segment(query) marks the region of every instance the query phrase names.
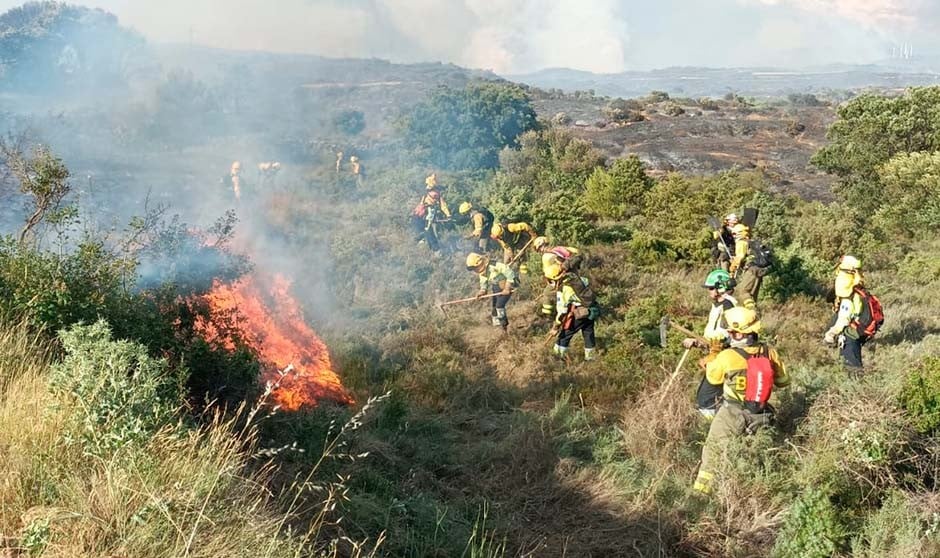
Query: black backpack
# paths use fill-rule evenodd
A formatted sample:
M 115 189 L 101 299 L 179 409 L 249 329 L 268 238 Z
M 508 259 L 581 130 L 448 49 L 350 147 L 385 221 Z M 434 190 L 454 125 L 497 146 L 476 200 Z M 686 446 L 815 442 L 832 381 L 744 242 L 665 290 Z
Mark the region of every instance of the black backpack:
M 774 258 L 772 250 L 769 246 L 759 239 L 750 239 L 748 246 L 748 251 L 751 257 L 751 265 L 760 268 L 769 268 L 773 266 L 774 262 Z

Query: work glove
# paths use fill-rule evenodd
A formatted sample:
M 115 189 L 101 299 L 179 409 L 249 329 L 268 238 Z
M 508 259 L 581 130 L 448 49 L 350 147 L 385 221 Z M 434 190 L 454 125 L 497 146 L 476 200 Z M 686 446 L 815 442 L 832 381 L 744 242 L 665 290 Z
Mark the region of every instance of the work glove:
M 476 298 L 480 298 L 484 296 L 486 293 L 486 291 L 485 290 L 481 290 L 477 292 L 476 297 Z
M 824 342 L 828 345 L 834 345 L 836 341 L 835 337 L 832 333 L 827 331 L 824 337 Z
M 509 296 L 512 292 L 511 288 L 507 285 L 507 287 L 502 290 L 500 294 L 504 296 Z
M 682 346 L 687 349 L 690 349 L 696 346 L 697 346 L 697 340 L 693 338 L 685 338 L 682 342 Z

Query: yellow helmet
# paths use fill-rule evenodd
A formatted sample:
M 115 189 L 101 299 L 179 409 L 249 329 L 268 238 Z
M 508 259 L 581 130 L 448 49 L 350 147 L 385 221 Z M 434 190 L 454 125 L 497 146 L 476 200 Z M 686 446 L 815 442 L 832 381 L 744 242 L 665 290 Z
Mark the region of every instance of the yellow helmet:
M 240 172 L 241 168 L 241 163 L 238 161 L 234 161 L 231 166 L 231 172 L 233 173 Z
M 543 273 L 546 278 L 552 281 L 559 279 L 563 274 L 563 270 L 561 262 L 560 263 L 557 259 L 544 265 L 543 266 Z
M 466 266 L 468 270 L 473 271 L 477 271 L 488 262 L 488 257 L 479 253 L 471 252 L 466 259 Z
M 359 160 L 357 156 L 351 156 L 349 160 L 354 163 L 359 161 L 357 160 Z
M 427 189 L 431 189 L 437 186 L 438 185 L 437 180 L 436 173 L 431 173 L 426 179 L 425 184 L 426 182 L 426 187 Z
M 859 259 L 851 255 L 843 255 L 840 260 L 838 267 L 839 270 L 844 272 L 853 273 L 861 270 L 862 265 Z
M 491 228 L 491 237 L 495 239 L 500 237 L 504 233 L 504 229 L 501 224 L 495 222 Z
M 463 214 L 467 214 L 472 209 L 472 205 L 469 201 L 465 201 L 460 204 L 458 208 L 458 212 L 463 215 Z
M 734 236 L 744 236 L 748 234 L 749 230 L 747 226 L 743 224 L 739 223 L 732 227 L 731 231 Z
M 540 250 L 544 247 L 548 245 L 548 239 L 543 236 L 539 236 L 534 239 L 533 244 L 534 250 Z
M 759 333 L 762 326 L 758 318 L 757 313 L 753 309 L 740 306 L 729 309 L 722 314 L 727 323 L 727 327 L 728 331 L 748 334 L 751 333 Z

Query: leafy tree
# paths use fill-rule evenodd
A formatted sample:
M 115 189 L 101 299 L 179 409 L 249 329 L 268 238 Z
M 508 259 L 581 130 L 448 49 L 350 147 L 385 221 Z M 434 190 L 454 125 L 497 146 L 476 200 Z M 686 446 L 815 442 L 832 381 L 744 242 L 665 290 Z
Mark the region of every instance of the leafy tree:
M 438 167 L 454 169 L 495 168 L 499 161 L 499 151 L 506 147 L 516 147 L 518 137 L 525 132 L 536 128 L 536 115 L 525 92 L 516 85 L 488 82 L 477 82 L 469 85 L 461 91 L 443 85 L 436 89 L 403 118 L 401 125 L 406 145 L 424 154 L 429 161 Z
M 361 111 L 353 110 L 345 110 L 335 115 L 332 120 L 334 129 L 342 133 L 351 136 L 357 135 L 364 130 L 366 126 L 365 117 Z
M 19 183 L 21 192 L 30 196 L 30 207 L 29 214 L 19 236 L 19 242 L 25 242 L 34 236 L 35 229 L 46 216 L 61 209 L 61 204 L 70 190 L 68 182 L 69 172 L 61 160 L 52 154 L 47 147 L 40 145 L 34 147 L 30 156 L 26 155 L 16 142 L 0 141 L 0 154 L 3 158 L 3 163 Z
M 102 10 L 68 5 L 59 1 L 27 2 L 0 15 L 0 74 L 4 79 L 0 80 L 0 89 L 50 92 L 79 85 L 100 88 L 124 85 L 132 61 L 143 53 L 144 41 L 140 35 L 119 26 L 116 16 Z
M 891 198 L 879 186 L 878 168 L 899 153 L 932 152 L 940 150 L 940 87 L 913 88 L 904 96 L 892 98 L 871 94 L 858 97 L 838 109 L 839 118 L 828 131 L 829 144 L 818 151 L 811 161 L 818 168 L 841 177 L 836 190 L 850 206 L 862 214 L 872 214 Z
M 586 182 L 585 200 L 587 209 L 598 216 L 613 219 L 622 219 L 641 212 L 645 195 L 653 186 L 654 182 L 646 173 L 645 166 L 635 155 L 616 160 L 610 169 L 596 168 Z
M 932 238 L 936 226 L 940 221 L 940 152 L 902 154 L 895 157 L 878 169 L 878 177 L 883 189 L 883 197 L 891 202 L 882 205 L 875 215 L 875 221 L 884 231 L 897 234 L 907 238 Z

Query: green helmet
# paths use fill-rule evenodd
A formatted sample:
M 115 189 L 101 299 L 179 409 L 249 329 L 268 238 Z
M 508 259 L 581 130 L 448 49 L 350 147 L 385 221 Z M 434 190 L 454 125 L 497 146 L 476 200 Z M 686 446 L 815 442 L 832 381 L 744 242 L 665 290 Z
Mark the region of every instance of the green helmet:
M 723 293 L 729 291 L 735 286 L 735 282 L 729 273 L 729 272 L 722 269 L 715 269 L 709 273 L 704 282 L 703 287 L 710 289 L 714 288 L 717 289 L 719 293 Z

